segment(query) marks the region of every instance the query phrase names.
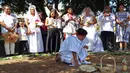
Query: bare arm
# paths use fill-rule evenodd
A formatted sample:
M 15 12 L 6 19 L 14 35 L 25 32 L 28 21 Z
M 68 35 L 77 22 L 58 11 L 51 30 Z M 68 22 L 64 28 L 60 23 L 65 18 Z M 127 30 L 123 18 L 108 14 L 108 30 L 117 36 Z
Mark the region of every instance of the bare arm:
M 29 27 L 28 24 L 29 26 L 28 20 L 26 17 L 25 22 L 26 26 L 29 31 Z
M 17 23 L 15 23 L 14 28 L 13 26 L 12 31 L 14 31 L 17 26 Z
M 4 22 L 0 22 L 0 25 L 7 29 L 7 30 L 11 32 L 12 30 L 9 28 L 8 27 Z
M 80 65 L 78 63 L 76 52 L 72 52 L 73 58 L 73 60 L 75 64 L 75 66 L 76 66 Z
M 48 26 L 46 27 L 51 26 L 55 28 L 57 27 L 53 24 L 55 23 L 53 22 L 49 24 L 48 23 L 48 19 L 46 19 L 45 22 L 45 26 Z
M 48 24 L 48 19 L 46 17 L 45 22 L 45 26 L 47 26 L 47 27 L 52 25 L 50 24 Z

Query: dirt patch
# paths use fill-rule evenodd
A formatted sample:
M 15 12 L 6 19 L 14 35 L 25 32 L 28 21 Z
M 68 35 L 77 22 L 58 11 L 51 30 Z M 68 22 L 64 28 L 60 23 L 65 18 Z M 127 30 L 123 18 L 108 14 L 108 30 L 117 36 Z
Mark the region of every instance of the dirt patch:
M 70 67 L 67 65 L 63 63 L 56 63 L 55 60 L 55 56 L 50 56 L 48 57 L 28 57 L 20 59 L 5 60 L 1 60 L 0 63 L 0 73 L 83 73 L 85 72 L 81 72 L 79 69 L 79 68 L 74 67 Z M 90 58 L 89 62 L 90 60 L 92 63 L 96 63 L 99 64 L 100 62 L 100 58 L 104 55 L 98 55 L 94 54 L 96 55 L 91 55 Z M 122 63 L 121 63 L 124 56 L 117 55 L 113 55 L 116 60 L 117 66 L 122 66 Z M 103 64 L 113 64 L 113 62 L 110 58 L 109 61 L 106 57 L 103 61 Z M 130 67 L 130 56 L 129 55 L 127 56 L 128 66 Z M 121 68 L 120 69 L 117 73 L 122 73 Z M 128 70 L 128 72 L 130 72 L 130 68 Z

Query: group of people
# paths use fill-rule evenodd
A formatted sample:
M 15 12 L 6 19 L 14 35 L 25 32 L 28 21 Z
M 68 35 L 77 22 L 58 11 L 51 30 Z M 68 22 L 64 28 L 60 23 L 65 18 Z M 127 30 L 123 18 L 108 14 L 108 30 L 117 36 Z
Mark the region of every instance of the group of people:
M 116 42 L 119 42 L 119 51 L 128 51 L 127 46 L 128 41 L 129 43 L 129 28 L 130 14 L 124 10 L 126 9 L 125 8 L 123 4 L 120 5 L 119 4 L 119 11 L 115 13 L 111 13 L 110 7 L 108 6 L 105 7 L 103 13 L 96 17 L 94 13 L 91 9 L 90 7 L 85 7 L 82 12 L 80 16 L 75 15 L 73 10 L 70 6 L 67 10 L 66 13 L 61 16 L 59 14 L 58 10 L 54 9 L 50 10 L 50 15 L 44 20 L 41 19 L 34 5 L 30 5 L 27 14 L 25 15 L 23 20 L 18 20 L 16 16 L 12 14 L 9 6 L 6 4 L 3 8 L 3 12 L 0 17 L 0 23 L 2 27 L 2 34 L 7 34 L 5 33 L 11 32 L 13 35 L 14 32 L 18 34 L 19 36 L 19 40 L 18 38 L 20 53 L 21 54 L 26 51 L 28 53 L 29 53 L 49 52 L 50 53 L 55 52 L 59 52 L 59 53 L 56 58 L 56 60 L 60 59 L 70 65 L 70 66 L 82 64 L 87 64 L 91 63 L 84 60 L 87 55 L 87 51 L 96 52 L 104 52 L 104 50 L 110 50 L 114 49 L 114 40 L 116 40 Z M 5 41 L 5 43 L 4 43 L 6 55 L 10 55 L 14 54 L 15 50 L 15 42 Z M 114 35 L 116 35 L 116 39 L 114 39 Z M 98 30 L 97 32 L 97 28 L 99 28 Z M 99 36 L 99 32 L 101 33 Z
M 2 35 L 9 33 L 7 32 L 13 33 L 9 36 L 4 36 L 4 38 L 4 40 L 8 39 L 8 41 L 5 41 L 4 45 L 5 47 L 5 52 L 7 56 L 10 55 L 16 54 L 15 53 L 15 42 L 17 41 L 12 42 L 14 41 L 11 41 L 13 38 L 16 39 L 16 37 L 11 37 L 15 34 L 14 33 L 18 34 L 19 51 L 19 54 L 26 53 L 24 52 L 28 53 L 32 53 L 43 52 L 44 48 L 43 42 L 42 39 L 41 31 L 39 27 L 44 24 L 40 22 L 42 21 L 41 20 L 39 16 L 37 10 L 36 12 L 36 7 L 33 5 L 30 6 L 28 11 L 24 19 L 20 19 L 19 21 L 15 15 L 11 13 L 11 9 L 10 6 L 6 5 L 3 8 L 3 12 L 0 17 L 0 23 L 2 27 L 1 26 L 2 32 L 1 30 Z M 5 38 L 5 37 L 7 37 L 9 38 Z
M 82 64 L 90 64 L 91 62 L 86 61 L 85 58 L 86 58 L 88 54 L 87 55 L 86 49 L 91 51 L 94 52 L 104 52 L 104 50 L 113 50 L 114 48 L 114 41 L 118 42 L 119 44 L 119 51 L 128 51 L 127 46 L 127 45 L 129 41 L 129 26 L 130 16 L 128 12 L 124 10 L 126 9 L 125 8 L 123 4 L 120 4 L 119 7 L 118 11 L 114 14 L 115 13 L 111 13 L 110 8 L 109 6 L 106 6 L 102 14 L 95 18 L 94 14 L 89 7 L 85 8 L 82 13 L 84 13 L 82 14 L 80 19 L 81 19 L 80 23 L 79 23 L 81 28 L 80 28 L 77 30 L 75 35 L 72 35 L 65 39 L 61 45 L 59 52 L 56 56 L 56 60 L 57 62 L 59 61 L 67 63 L 70 66 L 78 66 Z M 100 37 L 96 30 L 97 25 L 99 29 L 100 27 Z M 114 39 L 114 35 L 116 35 L 116 39 Z M 101 36 L 101 41 L 100 39 Z

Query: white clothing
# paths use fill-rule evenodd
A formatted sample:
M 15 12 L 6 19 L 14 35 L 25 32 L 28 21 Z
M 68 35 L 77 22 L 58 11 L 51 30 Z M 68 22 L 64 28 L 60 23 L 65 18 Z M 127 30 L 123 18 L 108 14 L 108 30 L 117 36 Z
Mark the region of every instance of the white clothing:
M 69 19 L 69 14 L 67 14 L 63 15 L 62 19 L 63 18 L 65 22 L 69 20 L 70 18 Z M 77 17 L 74 15 L 72 15 L 71 18 L 74 19 Z
M 19 27 L 17 31 L 19 35 L 19 40 L 22 41 L 27 41 L 28 39 L 27 34 L 26 36 L 27 30 L 27 28 L 25 27 Z
M 1 14 L 0 18 L 0 22 L 4 22 L 9 29 L 10 27 L 10 29 L 14 27 L 15 23 L 17 23 L 17 20 L 16 16 L 12 14 L 8 15 L 6 13 L 2 13 L 4 14 Z M 14 54 L 15 52 L 15 43 L 4 42 L 6 43 L 4 43 L 6 55 Z M 3 34 L 8 32 L 9 31 L 5 28 L 3 27 L 2 26 L 1 31 Z
M 92 52 L 104 52 L 103 45 L 102 45 L 102 42 L 101 39 L 99 38 L 98 33 L 96 32 L 96 29 L 95 26 L 93 25 L 92 24 L 88 27 L 87 26 L 83 26 L 82 28 L 85 29 L 88 33 L 87 36 L 86 36 L 88 39 L 89 40 L 89 43 L 88 46 L 89 46 L 89 48 L 88 51 L 92 51 Z M 90 19 L 90 18 L 92 18 L 92 16 L 87 16 L 86 18 L 84 18 L 84 20 L 83 20 L 84 24 L 86 24 L 85 21 L 87 21 L 88 17 L 90 20 L 93 20 L 93 19 Z M 91 17 L 89 18 L 89 17 Z
M 76 33 L 76 26 L 77 24 L 73 21 L 69 21 L 68 23 L 63 30 L 64 33 L 68 34 L 72 34 Z
M 55 28 L 53 26 L 57 26 L 56 21 L 56 19 L 48 17 L 46 19 L 48 22 L 49 23 L 45 25 L 48 25 L 52 24 L 54 25 L 52 26 L 48 26 L 48 29 L 53 28 Z
M 114 32 L 115 19 L 115 15 L 112 13 L 110 13 L 110 16 L 106 16 L 106 17 L 102 14 L 98 17 L 98 21 L 101 28 L 100 27 L 100 31 L 109 31 Z
M 5 47 L 5 51 L 6 55 L 14 54 L 15 52 L 15 43 L 10 43 L 6 42 L 4 45 Z
M 2 13 L 4 14 L 1 14 L 0 19 L 0 21 L 5 23 L 6 24 L 8 28 L 13 28 L 15 24 L 17 21 L 17 20 L 16 16 L 12 14 L 8 15 L 6 13 Z M 6 28 L 2 27 L 1 30 L 2 33 L 7 33 L 8 31 Z
M 31 31 L 32 32 L 34 32 L 28 36 L 30 38 L 28 39 L 29 45 L 29 51 L 32 53 L 43 52 L 44 49 L 43 44 L 41 32 L 40 28 L 36 27 L 35 21 L 38 20 L 40 20 L 38 16 L 33 16 L 30 14 L 31 15 L 27 15 L 26 19 L 27 18 L 29 22 L 29 27 Z
M 70 35 L 75 33 L 78 26 L 78 23 L 72 20 L 71 20 L 66 24 L 65 25 L 65 27 L 63 29 L 63 33 L 67 34 L 66 35 L 66 38 L 70 36 Z M 67 13 L 68 14 L 63 15 L 62 19 L 63 18 L 65 22 L 66 23 L 69 19 L 75 19 L 77 17 L 75 15 L 71 15 Z
M 72 52 L 76 52 L 77 56 L 77 60 L 79 61 L 79 64 L 83 63 L 81 62 L 84 61 L 87 55 L 88 55 L 86 49 L 85 51 L 85 47 L 84 49 L 83 47 L 88 44 L 88 39 L 86 38 L 82 41 L 81 41 L 76 37 L 78 36 L 70 36 L 65 40 L 63 41 L 60 48 L 59 53 L 61 56 L 61 60 L 64 62 L 73 64 L 71 63 L 75 62 L 73 60 Z

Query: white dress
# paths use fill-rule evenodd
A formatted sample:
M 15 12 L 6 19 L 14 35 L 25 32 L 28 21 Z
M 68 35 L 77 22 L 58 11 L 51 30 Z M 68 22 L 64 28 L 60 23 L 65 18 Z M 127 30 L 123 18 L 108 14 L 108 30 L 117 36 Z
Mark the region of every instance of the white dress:
M 76 52 L 78 58 L 77 58 L 79 62 L 80 65 L 82 61 L 85 61 L 85 59 L 88 54 L 86 50 L 84 50 L 86 49 L 82 47 L 88 44 L 88 39 L 86 38 L 82 41 L 81 41 L 75 36 L 69 36 L 66 40 L 62 42 L 59 52 L 61 56 L 61 60 L 64 62 L 69 63 L 75 62 L 73 60 L 72 52 Z
M 90 25 L 89 27 L 85 26 L 83 26 L 83 30 L 84 28 L 88 33 L 86 37 L 88 38 L 89 42 L 88 47 L 89 45 L 89 47 L 88 51 L 97 52 L 104 52 L 104 51 L 101 39 L 100 39 L 98 34 L 94 25 Z M 87 21 L 91 21 L 92 19 L 93 21 L 92 16 L 89 16 L 85 17 L 83 21 L 85 25 L 86 20 Z
M 28 39 L 29 43 L 29 51 L 32 53 L 43 52 L 44 49 L 43 44 L 41 32 L 40 28 L 36 27 L 35 21 L 39 18 L 29 15 L 31 16 L 28 16 L 27 18 L 29 21 L 29 27 L 32 33 L 33 31 L 33 34 L 31 34 L 27 37 L 29 37 L 29 41 Z
M 74 34 L 75 34 L 78 24 L 78 23 L 72 20 L 70 21 L 66 24 L 65 25 L 65 27 L 63 29 L 63 33 L 65 33 L 66 34 L 66 38 L 71 35 Z M 65 23 L 69 20 L 70 19 L 75 19 L 77 17 L 74 15 L 68 16 L 71 14 L 65 14 L 65 16 L 64 14 L 62 18 L 64 19 Z

